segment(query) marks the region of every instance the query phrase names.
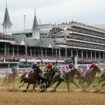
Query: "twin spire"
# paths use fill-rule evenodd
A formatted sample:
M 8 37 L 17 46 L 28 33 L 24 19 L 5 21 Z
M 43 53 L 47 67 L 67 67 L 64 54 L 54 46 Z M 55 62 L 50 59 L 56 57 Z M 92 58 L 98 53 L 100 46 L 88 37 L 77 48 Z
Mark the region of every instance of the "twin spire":
M 32 30 L 32 37 L 35 39 L 40 39 L 39 27 L 38 24 L 36 14 L 36 9 L 35 11 L 34 18 Z
M 7 2 L 6 1 L 6 6 L 5 11 L 4 20 L 2 24 L 3 26 L 3 32 L 7 34 L 11 34 L 11 28 L 12 24 L 10 20 L 9 14 L 7 6 Z
M 7 6 L 7 2 L 6 1 L 6 6 L 5 11 L 4 20 L 2 24 L 3 26 L 3 32 L 7 34 L 10 34 L 11 36 L 11 29 L 12 23 L 10 19 L 8 10 Z M 32 30 L 32 37 L 35 39 L 39 39 L 40 37 L 39 29 L 36 15 L 36 9 L 35 11 L 34 18 Z

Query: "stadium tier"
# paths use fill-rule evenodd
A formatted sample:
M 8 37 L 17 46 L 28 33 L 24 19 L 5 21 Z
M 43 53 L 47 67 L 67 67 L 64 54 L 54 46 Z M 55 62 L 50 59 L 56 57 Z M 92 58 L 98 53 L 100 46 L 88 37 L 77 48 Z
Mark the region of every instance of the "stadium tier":
M 3 32 L 0 33 L 0 64 L 2 64 L 14 62 L 19 63 L 17 62 L 24 61 L 34 62 L 43 63 L 52 62 L 57 64 L 66 62 L 65 61 L 65 60 L 69 60 L 72 57 L 77 56 L 78 60 L 78 62 L 82 63 L 87 62 L 100 62 L 104 63 L 105 57 L 105 30 L 92 26 L 77 22 L 73 21 L 69 22 L 70 23 L 54 24 L 48 24 L 38 25 L 36 14 L 34 15 L 34 19 L 32 29 L 29 30 L 25 29 L 22 31 L 12 32 L 11 29 L 12 23 L 11 23 L 7 7 L 6 7 L 5 11 L 5 15 L 3 24 Z

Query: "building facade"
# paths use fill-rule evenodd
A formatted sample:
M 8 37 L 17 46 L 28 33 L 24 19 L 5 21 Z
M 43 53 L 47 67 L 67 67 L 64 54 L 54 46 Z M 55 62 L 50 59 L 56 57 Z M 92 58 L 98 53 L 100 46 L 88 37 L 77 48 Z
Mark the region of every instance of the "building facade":
M 72 57 L 77 56 L 78 60 L 78 62 L 82 63 L 87 62 L 91 62 L 95 61 L 96 62 L 100 62 L 104 63 L 105 57 L 105 30 L 92 26 L 77 22 L 73 21 L 64 24 L 54 24 L 38 25 L 36 14 L 34 17 L 33 26 L 31 30 L 26 30 L 26 29 L 22 31 L 16 32 L 10 34 L 8 28 L 8 26 L 10 30 L 12 24 L 10 20 L 8 10 L 6 6 L 4 21 L 3 24 L 3 29 L 5 28 L 4 32 L 2 33 L 0 33 L 0 62 L 3 66 L 4 63 L 15 63 L 13 62 L 19 63 L 21 60 L 26 61 L 35 61 L 41 63 L 47 62 L 60 63 L 64 63 L 66 59 L 68 59 Z M 7 31 L 8 29 L 8 33 Z

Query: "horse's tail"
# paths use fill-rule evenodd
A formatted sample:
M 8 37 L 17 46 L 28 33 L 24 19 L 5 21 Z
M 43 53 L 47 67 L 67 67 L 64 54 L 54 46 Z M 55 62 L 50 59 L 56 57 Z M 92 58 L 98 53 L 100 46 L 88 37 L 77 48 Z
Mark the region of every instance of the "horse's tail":
M 21 78 L 20 83 L 24 82 L 23 81 L 23 79 L 21 77 L 20 80 Z
M 25 76 L 27 73 L 26 72 L 23 74 L 22 75 L 20 78 L 20 82 L 21 84 L 24 80 Z

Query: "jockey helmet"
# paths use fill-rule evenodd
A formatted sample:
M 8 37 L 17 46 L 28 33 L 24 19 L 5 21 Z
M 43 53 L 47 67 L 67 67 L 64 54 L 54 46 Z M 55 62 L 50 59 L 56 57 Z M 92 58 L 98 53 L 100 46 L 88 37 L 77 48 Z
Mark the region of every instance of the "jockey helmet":
M 10 70 L 13 72 L 17 71 L 16 70 L 16 68 L 14 67 Z
M 52 68 L 53 65 L 50 63 L 46 65 L 47 70 L 48 69 Z
M 92 63 L 90 66 L 90 69 L 94 69 L 92 68 L 96 67 L 96 64 Z
M 35 69 L 37 66 L 37 64 L 32 64 L 32 69 Z
M 71 69 L 74 65 L 73 64 L 69 64 L 69 69 Z

